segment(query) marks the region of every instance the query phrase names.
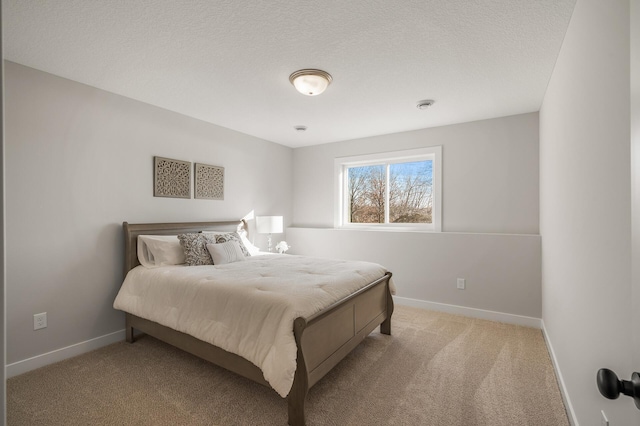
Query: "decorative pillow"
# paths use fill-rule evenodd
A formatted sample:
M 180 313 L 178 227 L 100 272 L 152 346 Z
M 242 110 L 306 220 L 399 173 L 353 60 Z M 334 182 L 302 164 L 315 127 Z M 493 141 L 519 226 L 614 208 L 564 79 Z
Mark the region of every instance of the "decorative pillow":
M 139 258 L 144 257 L 140 261 L 143 266 L 150 267 L 157 267 L 171 265 L 177 265 L 185 263 L 185 256 L 179 240 L 176 235 L 167 236 L 151 235 L 140 235 L 138 238 L 138 250 Z M 140 257 L 141 243 L 143 252 Z
M 251 254 L 244 244 L 241 237 L 237 232 L 219 233 L 211 232 L 207 231 L 203 231 L 202 234 L 203 235 L 211 236 L 214 240 L 214 242 L 219 244 L 230 241 L 236 241 L 240 247 L 241 250 L 245 257 L 251 256 Z
M 242 261 L 246 260 L 240 246 L 237 241 L 233 240 L 227 242 L 214 244 L 207 244 L 206 246 L 210 254 L 213 259 L 214 265 L 218 265 Z
M 188 233 L 177 235 L 184 252 L 186 264 L 189 266 L 208 265 L 213 265 L 213 262 L 209 252 L 207 249 L 206 244 L 216 244 L 213 234 L 195 233 Z

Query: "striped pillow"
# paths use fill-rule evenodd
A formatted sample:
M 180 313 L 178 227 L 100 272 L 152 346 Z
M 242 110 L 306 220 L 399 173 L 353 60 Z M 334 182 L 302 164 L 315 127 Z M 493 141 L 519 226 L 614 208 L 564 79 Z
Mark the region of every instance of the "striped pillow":
M 218 265 L 236 262 L 245 260 L 245 257 L 238 242 L 234 240 L 216 244 L 207 244 L 206 246 L 213 260 L 214 265 Z

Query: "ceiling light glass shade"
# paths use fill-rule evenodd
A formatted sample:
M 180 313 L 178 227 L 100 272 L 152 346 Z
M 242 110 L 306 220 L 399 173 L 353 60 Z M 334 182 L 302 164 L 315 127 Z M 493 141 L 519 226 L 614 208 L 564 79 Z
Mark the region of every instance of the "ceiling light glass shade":
M 324 71 L 315 69 L 304 69 L 295 72 L 290 75 L 289 80 L 300 93 L 309 96 L 315 96 L 323 93 L 332 81 L 331 75 Z

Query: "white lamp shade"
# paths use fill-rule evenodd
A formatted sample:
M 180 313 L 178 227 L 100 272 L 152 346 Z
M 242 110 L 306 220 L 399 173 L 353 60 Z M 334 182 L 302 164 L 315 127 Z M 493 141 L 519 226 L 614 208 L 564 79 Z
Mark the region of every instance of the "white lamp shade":
M 256 229 L 258 233 L 266 234 L 283 233 L 283 216 L 256 216 Z

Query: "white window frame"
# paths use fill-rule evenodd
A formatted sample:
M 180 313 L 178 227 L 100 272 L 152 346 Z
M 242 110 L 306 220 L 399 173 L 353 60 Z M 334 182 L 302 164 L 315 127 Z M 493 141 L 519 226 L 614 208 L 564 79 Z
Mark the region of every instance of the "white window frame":
M 334 162 L 335 190 L 334 226 L 337 228 L 354 229 L 381 230 L 416 231 L 422 231 L 441 232 L 442 212 L 442 146 L 437 146 L 423 148 L 336 158 Z M 350 167 L 419 161 L 433 160 L 433 176 L 432 189 L 433 193 L 432 208 L 432 224 L 400 223 L 369 224 L 351 223 L 346 220 L 348 216 L 348 203 L 346 199 L 348 192 L 346 174 L 346 170 Z

